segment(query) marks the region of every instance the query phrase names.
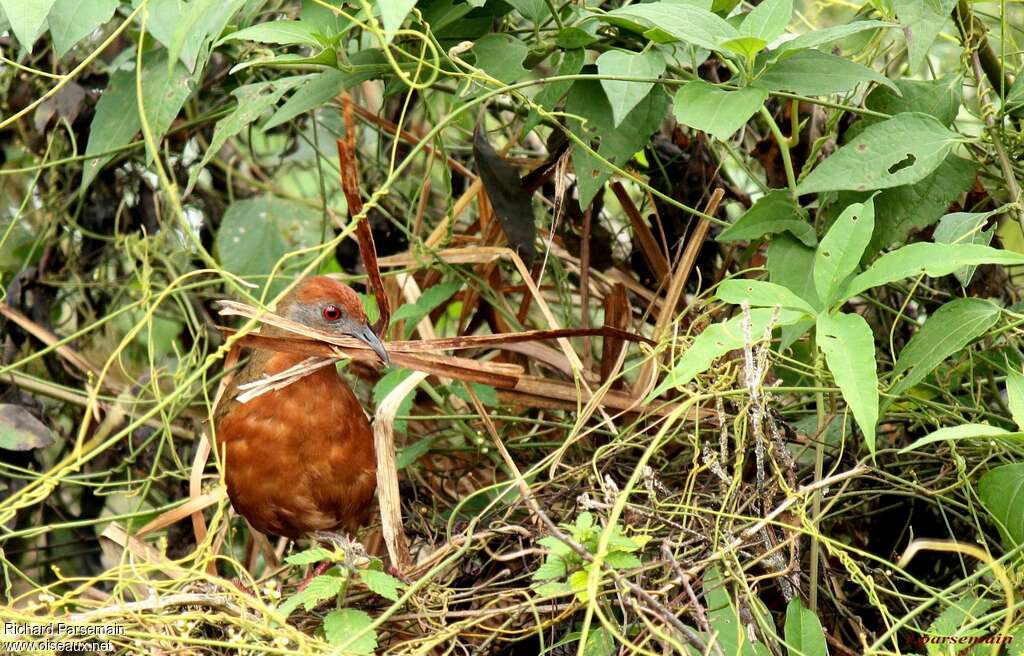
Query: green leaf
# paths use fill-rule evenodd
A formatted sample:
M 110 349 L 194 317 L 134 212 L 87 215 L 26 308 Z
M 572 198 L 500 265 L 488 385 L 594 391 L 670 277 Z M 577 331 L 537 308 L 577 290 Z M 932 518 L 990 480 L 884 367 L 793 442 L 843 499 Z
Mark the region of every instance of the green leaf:
M 768 91 L 747 87 L 732 91 L 721 89 L 702 80 L 696 80 L 687 83 L 679 89 L 674 99 L 675 115 L 677 121 L 691 127 L 708 133 L 724 141 L 728 139 L 748 121 L 761 108 L 768 96 Z
M 435 284 L 423 291 L 415 303 L 407 303 L 398 308 L 391 317 L 391 323 L 406 320 L 412 329 L 421 319 L 452 297 L 463 285 L 463 281 L 448 281 Z
M 553 110 L 572 85 L 572 80 L 562 80 L 562 81 L 546 83 L 532 100 L 546 110 Z M 562 56 L 555 76 L 571 76 L 579 73 L 584 63 L 586 56 L 583 48 L 567 49 Z M 535 110 L 532 109 L 524 127 L 524 133 L 531 131 L 540 123 L 541 117 Z
M 528 46 L 521 40 L 508 34 L 500 33 L 491 33 L 476 41 L 472 50 L 476 57 L 476 66 L 484 70 L 487 74 L 503 83 L 512 84 L 530 72 L 521 65 L 529 52 Z
M 470 386 L 477 395 L 483 405 L 489 407 L 494 407 L 498 406 L 499 402 L 497 391 L 493 386 L 476 383 L 469 383 Z M 465 388 L 460 384 L 454 384 L 448 389 L 456 396 L 462 399 L 468 403 L 471 403 L 471 398 Z
M 385 572 L 371 569 L 363 569 L 359 571 L 359 578 L 371 591 L 382 597 L 392 601 L 397 601 L 400 597 L 400 592 L 406 585 L 393 576 Z
M 703 581 L 703 586 L 710 627 L 723 654 L 731 656 L 770 656 L 771 652 L 763 644 L 751 642 L 744 623 L 742 622 L 735 604 L 731 598 L 725 584 L 724 578 L 717 567 L 712 566 L 706 570 Z M 710 643 L 711 637 L 707 636 Z
M 739 37 L 739 32 L 722 18 L 701 7 L 670 2 L 655 2 L 632 5 L 614 10 L 603 15 L 603 19 L 624 19 L 639 22 L 650 27 L 658 28 L 676 39 L 713 51 L 723 51 L 722 44 L 726 41 Z
M 534 591 L 539 598 L 548 598 L 566 595 L 572 593 L 572 588 L 568 583 L 560 581 L 554 581 L 534 586 Z
M 730 52 L 738 55 L 744 59 L 752 62 L 760 52 L 766 47 L 767 43 L 765 40 L 750 36 L 742 36 L 722 42 L 722 47 Z
M 436 438 L 435 436 L 428 436 L 398 450 L 396 456 L 396 469 L 401 470 L 411 465 L 430 450 Z M 411 408 L 412 400 L 411 396 L 407 399 Z M 401 403 L 398 411 L 402 410 Z
M 809 222 L 806 212 L 794 201 L 788 191 L 783 188 L 771 191 L 760 199 L 743 215 L 733 224 L 729 226 L 717 237 L 717 241 L 756 240 L 768 234 L 788 232 L 810 248 L 817 244 L 814 228 Z
M 379 405 L 405 378 L 413 373 L 409 370 L 396 367 L 392 369 L 375 384 L 372 393 L 375 405 Z M 415 397 L 414 391 L 403 398 L 396 411 L 397 417 L 410 414 Z M 407 420 L 396 419 L 394 423 L 394 430 L 399 433 L 405 433 L 407 428 Z
M 322 601 L 335 597 L 342 589 L 345 579 L 341 577 L 332 575 L 321 575 L 312 579 L 304 590 L 297 593 L 285 601 L 277 608 L 278 612 L 287 617 L 301 605 L 308 611 L 311 610 Z
M 785 640 L 789 656 L 827 656 L 829 652 L 821 624 L 815 614 L 804 606 L 799 597 L 795 597 L 787 607 L 785 623 Z
M 557 555 L 549 554 L 545 561 L 533 574 L 531 579 L 535 581 L 544 581 L 564 578 L 567 574 L 567 568 L 565 560 Z
M 602 626 L 596 628 L 592 627 L 587 634 L 587 642 L 582 656 L 614 656 L 618 651 L 618 645 L 610 631 Z
M 923 62 L 929 49 L 941 31 L 958 0 L 893 0 L 893 4 L 907 40 L 908 50 L 908 64 L 911 72 L 917 71 Z
M 49 446 L 55 442 L 54 437 L 50 429 L 29 412 L 22 406 L 10 404 L 0 404 L 0 448 L 16 451 L 25 451 Z
M 962 194 L 968 192 L 973 186 L 978 168 L 977 163 L 955 156 L 948 156 L 936 170 L 917 183 L 884 190 L 875 197 L 875 231 L 868 248 L 868 253 L 873 254 L 895 244 L 906 242 L 911 234 L 934 224 Z M 857 192 L 840 192 L 840 199 L 854 196 Z M 866 194 L 856 195 L 855 200 L 861 200 Z
M 688 383 L 697 375 L 709 369 L 716 359 L 733 350 L 741 348 L 747 343 L 742 326 L 744 317 L 740 315 L 723 322 L 710 325 L 694 339 L 693 343 L 685 350 L 673 369 L 666 378 L 646 399 L 650 401 L 670 389 L 681 387 Z M 750 334 L 754 343 L 759 342 L 774 313 L 774 309 L 759 308 L 750 310 Z M 779 315 L 776 326 L 782 326 L 797 322 L 805 317 L 805 312 L 784 310 Z
M 753 82 L 753 86 L 774 91 L 785 91 L 808 96 L 819 96 L 848 91 L 865 82 L 874 82 L 895 88 L 894 84 L 889 79 L 872 69 L 845 58 L 813 50 L 807 50 L 795 54 L 770 65 L 757 76 Z
M 895 396 L 911 388 L 922 380 L 945 359 L 960 352 L 976 339 L 984 334 L 999 318 L 1001 311 L 999 307 L 987 300 L 974 298 L 962 298 L 948 302 L 935 311 L 901 351 L 893 368 L 892 378 L 909 371 L 904 378 L 892 386 L 890 394 Z
M 282 45 L 305 45 L 316 47 L 322 45 L 316 37 L 316 26 L 302 21 L 283 20 L 260 23 L 231 33 L 218 40 L 217 44 L 229 41 L 243 40 Z
M 508 0 L 508 4 L 512 5 L 520 14 L 536 23 L 540 22 L 550 16 L 550 11 L 545 0 Z
M 739 30 L 741 34 L 758 38 L 766 42 L 771 42 L 785 32 L 793 12 L 793 0 L 765 0 L 746 15 L 741 24 Z
M 231 91 L 239 103 L 233 112 L 222 119 L 216 124 L 211 142 L 202 159 L 191 171 L 187 187 L 187 192 L 191 190 L 202 170 L 220 150 L 228 140 L 256 121 L 264 112 L 278 102 L 283 95 L 288 91 L 310 81 L 315 76 L 309 75 L 300 75 L 267 82 L 262 82 L 245 85 Z
M 1009 368 L 1007 372 L 1006 386 L 1007 396 L 1007 402 L 1013 419 L 1019 429 L 1024 430 L 1024 375 L 1015 368 Z
M 326 639 L 330 644 L 343 647 L 346 654 L 373 654 L 377 647 L 377 635 L 375 630 L 366 631 L 373 623 L 372 618 L 364 611 L 348 608 L 330 611 L 324 618 L 323 626 Z M 357 635 L 366 630 L 357 640 Z
M 291 565 L 306 565 L 330 559 L 333 557 L 332 553 L 323 547 L 313 547 L 291 555 L 285 558 L 285 562 Z
M 798 194 L 847 189 L 861 191 L 881 189 L 919 182 L 934 171 L 946 157 L 958 137 L 933 117 L 919 113 L 903 113 L 883 122 L 868 126 L 863 132 L 818 165 L 797 187 Z
M 374 49 L 360 51 L 351 56 L 349 61 L 357 70 L 347 72 L 332 68 L 313 74 L 308 82 L 301 85 L 270 117 L 261 127 L 265 130 L 269 130 L 287 122 L 297 116 L 321 106 L 336 96 L 341 90 L 350 88 L 360 83 L 381 76 L 376 70 L 359 68 L 366 65 L 382 63 L 385 61 L 381 51 Z
M 60 59 L 83 38 L 90 35 L 100 26 L 110 20 L 119 4 L 119 0 L 55 0 L 52 8 L 49 13 L 48 22 L 55 53 Z
M 134 71 L 118 70 L 111 75 L 106 88 L 100 97 L 90 126 L 88 142 L 85 153 L 86 159 L 83 169 L 81 187 L 82 191 L 89 186 L 104 165 L 112 159 L 113 155 L 98 156 L 98 154 L 130 143 L 140 128 L 140 122 L 137 107 Z
M 934 443 L 969 439 L 1014 438 L 1024 437 L 1024 433 L 1014 433 L 998 427 L 985 424 L 965 424 L 957 426 L 942 428 L 914 441 L 909 445 L 899 450 L 900 454 L 911 452 Z
M 918 112 L 932 115 L 945 126 L 951 126 L 958 114 L 962 101 L 963 78 L 951 75 L 936 80 L 923 80 L 901 79 L 894 80 L 898 92 L 892 88 L 880 86 L 872 90 L 865 100 L 865 106 L 869 109 L 891 115 L 909 112 Z M 874 123 L 883 120 L 872 117 L 864 117 L 863 122 Z
M 111 75 L 107 88 L 100 97 L 90 128 L 82 179 L 82 190 L 87 189 L 102 167 L 113 158 L 114 154 L 98 156 L 102 152 L 113 150 L 130 143 L 141 127 L 136 91 L 136 75 L 134 70 L 128 71 L 119 70 Z M 177 64 L 169 69 L 167 65 L 168 59 L 165 51 L 161 51 L 145 59 L 142 71 L 143 103 L 153 137 L 158 142 L 169 128 L 192 91 L 193 80 L 183 66 Z
M 838 218 L 821 241 L 816 251 L 813 273 L 816 293 L 827 307 L 832 305 L 841 286 L 857 268 L 863 253 L 871 238 L 874 227 L 874 210 L 872 198 L 864 203 L 857 203 L 849 205 Z
M 997 522 L 1006 548 L 1009 549 L 1024 543 L 1024 462 L 1000 466 L 982 475 L 978 485 L 978 493 L 984 506 Z
M 595 139 L 600 139 L 599 154 L 613 164 L 621 167 L 626 165 L 636 152 L 645 147 L 651 134 L 659 129 L 664 118 L 670 101 L 668 96 L 660 86 L 654 88 L 630 113 L 626 120 L 617 128 L 613 127 L 611 110 L 601 85 L 594 80 L 577 80 L 571 88 L 566 103 L 566 112 L 588 119 L 585 126 L 575 119 L 568 119 L 569 128 L 583 141 L 589 143 Z M 612 171 L 582 148 L 573 144 L 572 159 L 577 176 L 580 204 L 585 207 L 590 203 L 611 175 Z
M 46 30 L 46 19 L 56 0 L 0 0 L 0 4 L 15 35 L 22 47 L 31 53 L 35 40 Z
M 572 547 L 570 547 L 555 536 L 546 536 L 537 540 L 537 543 L 551 551 L 551 553 L 560 556 L 567 556 L 573 553 Z
M 636 555 L 622 551 L 611 551 L 605 558 L 605 563 L 609 566 L 615 569 L 630 569 L 637 568 L 642 566 L 642 562 Z
M 281 257 L 292 251 L 320 244 L 322 216 L 318 211 L 300 203 L 265 195 L 234 202 L 226 209 L 215 238 L 215 251 L 223 267 L 234 274 L 267 283 L 264 277 L 270 274 Z M 307 254 L 302 257 L 289 259 L 277 273 L 296 271 L 307 264 L 312 256 Z M 275 294 L 287 283 L 277 276 L 270 289 L 270 295 Z
M 1012 252 L 974 244 L 945 244 L 916 242 L 886 254 L 877 259 L 872 266 L 852 280 L 844 293 L 844 298 L 849 298 L 866 290 L 906 278 L 923 274 L 933 277 L 947 275 L 963 267 L 985 264 L 1024 265 L 1024 255 Z
M 994 225 L 987 230 L 981 229 L 991 216 L 998 211 L 982 213 L 969 213 L 961 212 L 948 214 L 940 219 L 933 233 L 933 238 L 936 243 L 959 243 L 978 244 L 986 246 L 990 244 L 995 231 Z M 967 266 L 952 272 L 964 288 L 968 285 L 976 269 L 974 266 Z
M 378 0 L 377 5 L 379 9 L 382 24 L 386 33 L 389 33 L 389 37 L 393 36 L 394 31 L 399 29 L 406 18 L 416 3 L 416 0 Z
M 894 28 L 899 26 L 889 22 L 874 20 L 864 20 L 842 25 L 838 25 L 810 31 L 780 45 L 774 52 L 780 54 L 784 52 L 813 48 L 840 40 L 866 30 Z
M 567 582 L 578 600 L 585 603 L 589 600 L 588 589 L 588 571 L 585 569 L 574 571 L 568 578 Z
M 734 278 L 723 282 L 716 288 L 716 296 L 727 303 L 738 304 L 745 300 L 752 306 L 759 307 L 771 307 L 778 306 L 788 309 L 799 310 L 813 316 L 817 312 L 811 305 L 784 286 L 768 282 Z
M 601 75 L 626 77 L 657 78 L 664 72 L 666 64 L 658 52 L 652 50 L 636 53 L 614 50 L 610 50 L 599 56 L 596 61 L 598 71 Z M 602 79 L 600 83 L 605 91 L 612 112 L 613 126 L 617 128 L 638 103 L 645 97 L 654 86 L 653 82 L 626 81 Z
M 812 306 L 820 309 L 822 305 L 814 286 L 813 269 L 815 251 L 787 235 L 782 235 L 772 240 L 767 251 L 767 265 L 771 282 L 781 285 L 789 289 Z
M 873 334 L 866 321 L 858 314 L 836 314 L 820 313 L 817 318 L 816 334 L 818 346 L 824 355 L 828 366 L 843 397 L 850 408 L 864 436 L 870 451 L 875 452 L 875 428 L 878 416 L 879 397 Z
M 147 29 L 155 38 L 167 47 L 171 60 L 179 59 L 190 72 L 195 71 L 202 56 L 204 66 L 211 44 L 222 33 L 230 19 L 245 0 L 193 0 L 187 4 L 177 0 L 149 0 L 148 6 L 149 16 L 147 23 Z

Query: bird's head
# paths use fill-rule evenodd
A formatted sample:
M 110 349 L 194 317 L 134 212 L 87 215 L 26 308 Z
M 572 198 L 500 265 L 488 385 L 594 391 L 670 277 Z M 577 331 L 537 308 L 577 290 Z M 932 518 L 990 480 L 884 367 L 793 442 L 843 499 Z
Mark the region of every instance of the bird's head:
M 362 304 L 357 295 L 351 288 L 331 278 L 324 276 L 312 276 L 304 279 L 278 303 L 277 314 L 311 328 L 334 334 L 353 337 L 363 342 L 375 352 L 384 364 L 389 364 L 389 357 L 383 344 L 368 323 Z

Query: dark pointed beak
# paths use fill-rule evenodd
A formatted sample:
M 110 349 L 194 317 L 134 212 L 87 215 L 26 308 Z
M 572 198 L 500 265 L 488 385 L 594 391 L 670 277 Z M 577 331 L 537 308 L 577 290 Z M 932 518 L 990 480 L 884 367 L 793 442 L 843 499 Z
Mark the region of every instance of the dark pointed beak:
M 390 365 L 390 359 L 386 350 L 380 339 L 368 324 L 352 336 L 362 341 L 376 353 L 384 365 Z

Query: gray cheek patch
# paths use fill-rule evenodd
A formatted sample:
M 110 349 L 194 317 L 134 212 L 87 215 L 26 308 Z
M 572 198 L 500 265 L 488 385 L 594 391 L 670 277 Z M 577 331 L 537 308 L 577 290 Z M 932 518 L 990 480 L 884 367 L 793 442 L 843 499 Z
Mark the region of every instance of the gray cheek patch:
M 322 314 L 323 306 L 310 306 L 295 304 L 285 316 L 304 325 L 318 329 L 328 333 L 351 335 L 358 332 L 362 328 L 342 309 L 342 317 L 336 321 L 327 321 Z

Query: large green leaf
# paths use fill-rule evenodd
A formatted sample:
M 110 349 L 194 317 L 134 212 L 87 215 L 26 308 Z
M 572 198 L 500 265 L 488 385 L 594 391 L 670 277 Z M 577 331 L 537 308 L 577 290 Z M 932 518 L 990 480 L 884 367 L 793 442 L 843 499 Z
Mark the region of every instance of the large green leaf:
M 755 202 L 753 206 L 734 223 L 721 232 L 717 238 L 718 241 L 755 240 L 769 234 L 788 232 L 808 246 L 815 246 L 817 241 L 813 225 L 809 223 L 807 214 L 792 198 L 787 189 L 777 189 L 770 192 Z
M 739 30 L 741 34 L 761 39 L 765 42 L 770 42 L 783 34 L 790 20 L 793 10 L 793 0 L 764 0 L 744 17 Z
M 610 50 L 600 55 L 596 61 L 599 74 L 610 76 L 633 77 L 657 79 L 665 70 L 665 60 L 657 51 L 649 50 L 639 53 Z M 617 128 L 631 111 L 647 94 L 654 87 L 654 82 L 645 82 L 602 79 L 601 84 L 605 92 L 612 112 L 613 126 Z
M 795 597 L 787 606 L 785 622 L 785 640 L 789 656 L 827 656 L 829 652 L 821 624 L 816 615 L 803 605 L 799 597 Z
M 895 87 L 889 79 L 872 69 L 848 59 L 815 50 L 807 50 L 795 54 L 770 65 L 752 81 L 754 86 L 774 91 L 785 91 L 808 96 L 822 96 L 851 90 L 866 81 Z
M 777 306 L 788 309 L 798 310 L 810 315 L 816 314 L 816 310 L 812 306 L 789 289 L 781 285 L 764 281 L 740 279 L 733 278 L 722 282 L 716 289 L 716 295 L 723 301 L 737 305 L 746 300 L 751 306 L 760 307 L 772 307 Z
M 48 22 L 54 49 L 58 57 L 62 57 L 83 38 L 91 34 L 100 26 L 110 20 L 119 4 L 119 0 L 56 0 L 48 15 Z
M 288 91 L 315 78 L 315 75 L 303 75 L 245 85 L 232 91 L 238 102 L 237 106 L 230 114 L 223 118 L 216 124 L 211 142 L 200 162 L 192 169 L 187 186 L 189 191 L 193 187 L 201 171 L 220 150 L 228 140 L 256 121 L 261 115 L 278 101 Z
M 818 165 L 796 188 L 799 194 L 838 190 L 850 190 L 863 191 L 893 187 L 919 182 L 935 170 L 943 161 L 959 137 L 930 115 L 919 113 L 903 113 L 883 122 L 868 126 L 863 132 Z
M 816 308 L 821 308 L 821 301 L 816 293 L 813 277 L 815 250 L 787 235 L 780 235 L 773 239 L 768 247 L 766 267 L 770 273 L 770 280 L 787 288 Z
M 673 369 L 662 383 L 648 396 L 649 401 L 670 389 L 686 385 L 697 375 L 707 370 L 720 357 L 733 350 L 741 348 L 749 342 L 743 330 L 744 316 L 738 315 L 726 321 L 710 325 L 698 335 L 691 345 L 683 351 Z M 756 308 L 749 311 L 750 323 L 750 338 L 755 343 L 761 340 L 765 328 L 771 320 L 775 310 L 764 308 Z M 806 317 L 806 312 L 787 310 L 780 311 L 776 326 L 790 325 Z
M 654 2 L 632 5 L 614 10 L 604 15 L 604 19 L 623 19 L 640 23 L 664 32 L 679 40 L 713 51 L 722 51 L 724 42 L 741 36 L 735 28 L 723 19 L 706 9 L 688 4 L 668 2 Z
M 915 72 L 921 65 L 930 47 L 946 22 L 958 0 L 892 0 L 907 40 L 908 50 L 908 63 L 911 72 Z
M 100 156 L 99 154 L 129 144 L 141 127 L 136 90 L 136 72 L 119 70 L 111 76 L 106 89 L 100 97 L 90 128 L 82 179 L 82 189 L 87 188 L 104 165 L 112 159 L 113 154 Z M 143 101 L 149 126 L 154 138 L 158 143 L 169 127 L 192 91 L 193 81 L 187 70 L 180 63 L 169 69 L 166 51 L 161 50 L 145 59 L 142 71 Z
M 1001 311 L 999 307 L 987 300 L 974 298 L 963 298 L 951 301 L 943 305 L 929 318 L 902 350 L 893 368 L 893 378 L 907 371 L 906 375 L 891 388 L 890 393 L 895 396 L 914 386 L 947 358 L 962 351 L 967 345 L 985 333 L 998 320 Z
M 484 70 L 487 74 L 504 83 L 510 84 L 525 76 L 528 72 L 522 64 L 528 53 L 528 46 L 521 40 L 508 34 L 495 33 L 486 35 L 474 43 L 473 52 L 476 57 L 476 66 Z
M 195 71 L 199 63 L 202 69 L 213 41 L 221 35 L 228 22 L 245 0 L 196 0 L 186 3 L 175 0 L 149 0 L 147 8 L 149 15 L 146 28 L 154 37 L 168 48 L 172 58 L 180 59 L 189 71 Z
M 533 99 L 535 103 L 546 110 L 553 110 L 572 85 L 572 80 L 563 80 L 559 81 L 546 83 Z M 583 48 L 567 49 L 562 56 L 555 76 L 570 76 L 578 74 L 582 68 L 586 58 L 586 54 Z M 525 133 L 534 129 L 540 123 L 541 119 L 539 112 L 531 110 L 523 129 Z
M 378 0 L 377 5 L 379 8 L 381 21 L 386 32 L 391 33 L 400 28 L 405 19 L 416 3 L 416 0 Z
M 752 641 L 740 616 L 738 608 L 729 593 L 726 582 L 718 567 L 712 566 L 706 570 L 703 580 L 704 595 L 706 602 L 708 621 L 715 643 L 722 653 L 731 656 L 769 656 L 772 652 L 763 644 Z M 712 636 L 706 636 L 710 643 Z M 713 649 L 710 653 L 716 653 Z
M 951 126 L 957 116 L 962 102 L 963 78 L 951 75 L 935 80 L 922 80 L 902 79 L 894 80 L 896 90 L 883 86 L 874 88 L 865 100 L 865 106 L 875 111 L 891 115 L 909 112 L 918 112 L 932 115 L 944 125 Z M 878 122 L 883 119 L 867 116 L 861 119 L 868 124 Z
M 1018 428 L 1024 430 L 1024 375 L 1017 367 L 1010 367 L 1007 372 L 1006 384 L 1007 402 L 1012 417 Z
M 874 227 L 874 215 L 873 200 L 869 199 L 864 203 L 851 204 L 843 211 L 823 238 L 816 251 L 813 275 L 816 293 L 828 308 L 833 302 L 841 286 L 857 268 L 863 253 L 871 238 Z
M 865 437 L 869 450 L 873 453 L 875 449 L 875 427 L 877 422 L 879 406 L 878 382 L 876 368 L 874 339 L 870 328 L 865 320 L 858 314 L 831 314 L 822 312 L 817 318 L 816 334 L 818 346 L 822 353 L 837 385 Z
M 849 298 L 868 289 L 913 276 L 923 274 L 933 277 L 947 275 L 963 267 L 985 264 L 1024 265 L 1024 255 L 977 244 L 945 244 L 917 242 L 888 253 L 879 258 L 865 271 L 852 280 L 844 293 L 844 298 Z
M 268 130 L 287 122 L 297 116 L 321 106 L 336 96 L 342 90 L 379 76 L 376 71 L 362 69 L 361 65 L 384 62 L 383 55 L 377 50 L 364 50 L 352 56 L 351 63 L 357 66 L 355 71 L 345 72 L 332 68 L 313 74 L 309 81 L 299 86 L 295 91 L 269 118 L 261 127 Z
M 898 27 L 898 25 L 882 21 L 872 20 L 864 20 L 842 25 L 838 25 L 810 31 L 782 44 L 773 52 L 778 53 L 813 48 L 846 38 L 863 31 Z
M 1015 463 L 998 467 L 981 476 L 978 486 L 978 494 L 987 510 L 997 522 L 1006 547 L 1010 548 L 1024 543 L 1024 463 Z
M 54 443 L 54 436 L 51 430 L 25 408 L 19 405 L 9 404 L 0 404 L 0 448 L 16 451 L 25 451 L 49 446 Z
M 263 284 L 281 257 L 290 252 L 319 244 L 322 232 L 322 216 L 319 211 L 302 204 L 269 196 L 261 196 L 232 203 L 225 212 L 215 238 L 215 251 L 224 269 Z M 290 258 L 279 272 L 294 272 L 309 263 L 311 256 L 307 255 L 300 258 Z M 286 282 L 278 277 L 267 296 L 275 294 Z
M 969 439 L 977 439 L 988 440 L 992 438 L 998 438 L 1003 439 L 1024 437 L 1024 433 L 1014 433 L 998 427 L 985 424 L 966 424 L 957 426 L 942 428 L 920 438 L 904 448 L 900 449 L 899 453 L 908 453 L 937 442 L 954 442 Z
M 3 10 L 18 42 L 30 53 L 34 43 L 46 28 L 46 19 L 56 0 L 0 0 L 0 6 Z
M 228 34 L 219 40 L 217 44 L 235 40 L 243 40 L 282 45 L 305 45 L 316 47 L 322 45 L 316 35 L 317 26 L 303 21 L 283 20 L 260 23 Z
M 763 105 L 768 96 L 768 91 L 747 87 L 731 91 L 719 88 L 702 80 L 693 80 L 680 88 L 674 99 L 675 117 L 680 123 L 708 133 L 723 141 L 728 139 L 748 121 Z
M 374 620 L 364 611 L 350 608 L 345 608 L 332 611 L 325 616 L 323 622 L 325 636 L 330 644 L 342 646 L 345 654 L 374 654 L 377 647 L 377 636 L 374 630 L 368 630 Z M 367 632 L 359 638 L 354 638 L 365 630 Z
M 568 119 L 569 128 L 584 142 L 590 143 L 597 139 L 601 140 L 597 152 L 614 165 L 622 167 L 640 150 L 646 145 L 651 134 L 660 128 L 670 101 L 668 95 L 659 87 L 655 87 L 630 113 L 626 120 L 617 128 L 613 127 L 611 110 L 601 86 L 596 80 L 578 80 L 572 85 L 566 103 L 566 112 L 587 119 L 585 126 L 575 119 Z M 572 150 L 572 160 L 576 172 L 580 204 L 585 207 L 589 204 L 611 175 L 612 170 L 575 143 Z

